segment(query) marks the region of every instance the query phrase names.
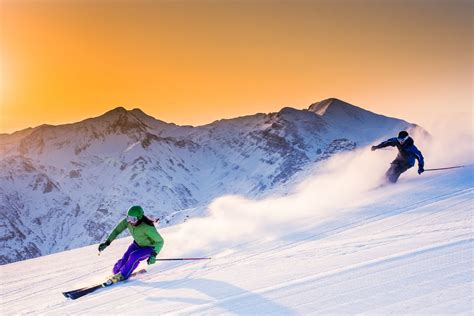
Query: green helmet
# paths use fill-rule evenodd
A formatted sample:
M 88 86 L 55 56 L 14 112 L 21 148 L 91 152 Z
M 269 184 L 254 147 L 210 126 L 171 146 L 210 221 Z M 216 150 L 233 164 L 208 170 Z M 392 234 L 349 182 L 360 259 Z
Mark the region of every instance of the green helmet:
M 138 218 L 139 220 L 143 218 L 144 214 L 144 212 L 141 206 L 136 205 L 131 207 L 130 208 L 127 213 L 127 216 L 132 216 Z

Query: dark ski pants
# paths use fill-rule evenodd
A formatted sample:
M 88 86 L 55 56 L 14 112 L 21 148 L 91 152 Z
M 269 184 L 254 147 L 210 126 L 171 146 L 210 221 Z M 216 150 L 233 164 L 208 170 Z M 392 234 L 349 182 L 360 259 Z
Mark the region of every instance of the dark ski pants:
M 395 159 L 395 160 L 391 162 L 391 166 L 390 167 L 387 171 L 385 175 L 388 181 L 392 183 L 396 183 L 400 175 L 407 170 L 413 166 L 410 165 L 402 160 Z
M 125 279 L 128 279 L 131 274 L 137 267 L 140 261 L 147 259 L 153 253 L 154 249 L 151 247 L 141 247 L 134 241 L 129 247 L 120 260 L 118 260 L 114 266 L 113 271 L 114 274 L 121 272 Z

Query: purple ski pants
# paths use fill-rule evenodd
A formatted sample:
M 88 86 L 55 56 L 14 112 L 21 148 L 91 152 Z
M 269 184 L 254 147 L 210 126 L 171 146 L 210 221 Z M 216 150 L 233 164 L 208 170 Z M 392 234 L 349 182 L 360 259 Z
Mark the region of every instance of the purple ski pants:
M 153 253 L 154 249 L 153 247 L 141 247 L 134 241 L 123 255 L 123 257 L 116 262 L 113 269 L 113 273 L 116 274 L 120 271 L 125 278 L 126 279 L 130 278 L 129 277 L 139 264 L 143 260 L 147 259 Z

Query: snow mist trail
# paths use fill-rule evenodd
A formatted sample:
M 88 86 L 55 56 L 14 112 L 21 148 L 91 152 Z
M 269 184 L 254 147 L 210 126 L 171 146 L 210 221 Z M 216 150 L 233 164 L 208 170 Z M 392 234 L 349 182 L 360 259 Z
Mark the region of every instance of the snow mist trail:
M 331 159 L 314 170 L 313 175 L 298 185 L 288 196 L 275 196 L 259 200 L 250 200 L 240 196 L 223 196 L 213 201 L 208 207 L 208 217 L 192 219 L 185 223 L 171 229 L 174 233 L 167 237 L 167 242 L 173 245 L 174 255 L 205 250 L 211 252 L 215 251 L 231 244 L 246 242 L 263 239 L 272 239 L 296 229 L 309 221 L 313 224 L 339 216 L 367 203 L 373 202 L 375 193 L 368 194 L 368 191 L 376 187 L 381 181 L 384 173 L 395 152 L 382 151 L 374 154 L 367 147 L 354 152 L 341 154 Z M 167 249 L 163 252 L 172 255 L 171 251 Z
M 261 239 L 272 239 L 297 229 L 300 225 L 322 223 L 356 210 L 364 205 L 408 189 L 416 190 L 416 182 L 424 178 L 437 176 L 435 172 L 426 172 L 420 177 L 417 173 L 417 165 L 405 172 L 396 185 L 390 185 L 381 190 L 374 190 L 383 180 L 384 173 L 397 154 L 397 149 L 391 147 L 373 152 L 367 147 L 351 152 L 337 155 L 315 169 L 310 177 L 298 185 L 292 192 L 285 196 L 274 196 L 259 200 L 250 200 L 240 196 L 224 196 L 216 199 L 208 206 L 208 217 L 192 219 L 171 229 L 173 233 L 168 238 L 169 243 L 177 246 L 172 249 L 165 249 L 164 253 L 171 255 L 191 253 L 201 253 L 205 250 L 211 253 L 231 244 L 238 244 Z M 450 132 L 438 133 L 433 136 L 414 134 L 415 143 L 425 156 L 425 168 L 448 166 L 459 164 L 471 164 L 473 160 L 472 134 L 465 128 L 459 126 L 455 128 L 448 128 Z M 453 139 L 457 140 L 453 147 Z M 189 236 L 197 236 L 190 240 Z
M 467 113 L 461 114 L 453 114 L 451 118 L 440 116 L 433 117 L 427 126 L 422 126 L 430 132 L 431 137 L 427 137 L 418 133 L 414 133 L 415 144 L 419 144 L 422 151 L 426 159 L 426 168 L 433 168 L 446 167 L 458 165 L 465 165 L 472 164 L 474 160 L 474 134 L 473 113 Z

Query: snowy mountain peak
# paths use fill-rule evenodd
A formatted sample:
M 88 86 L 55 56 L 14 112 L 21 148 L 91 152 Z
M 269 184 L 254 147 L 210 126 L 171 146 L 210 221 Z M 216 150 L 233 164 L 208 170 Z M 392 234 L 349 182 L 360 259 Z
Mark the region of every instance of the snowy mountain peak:
M 129 111 L 123 107 L 121 106 L 119 106 L 115 108 L 104 113 L 104 114 L 97 116 L 99 117 L 90 118 L 92 119 L 112 121 L 124 116 L 124 115 L 128 115 Z
M 140 134 L 145 133 L 149 127 L 146 123 L 148 116 L 139 110 L 135 109 L 131 111 L 126 110 L 124 107 L 118 107 L 109 111 L 98 117 L 86 120 L 95 129 L 102 129 L 107 134 Z
M 376 134 L 380 134 L 381 132 L 393 134 L 402 129 L 414 128 L 414 125 L 402 120 L 381 115 L 353 105 L 336 98 L 329 98 L 313 104 L 307 109 L 314 113 L 334 127 L 338 127 L 345 135 L 350 135 L 354 133 L 358 134 L 359 139 L 369 140 Z M 387 128 L 391 126 L 394 128 Z
M 108 122 L 115 121 L 120 119 L 122 120 L 126 119 L 137 120 L 152 118 L 146 114 L 141 110 L 139 108 L 135 108 L 132 110 L 128 110 L 125 108 L 121 106 L 120 106 L 108 111 L 101 115 L 95 118 L 91 118 L 94 119 L 108 121 Z
M 139 108 L 135 108 L 130 111 L 133 115 L 134 115 L 138 117 L 151 117 L 145 113 Z
M 159 132 L 169 127 L 175 127 L 176 125 L 172 123 L 168 123 L 157 119 L 147 114 L 138 108 L 128 110 L 121 106 L 119 106 L 95 118 L 89 119 L 93 121 L 95 125 L 100 125 L 107 126 L 109 133 L 128 134 L 131 132 L 137 132 L 140 134 L 147 133 L 149 129 Z
M 292 114 L 296 112 L 297 112 L 301 111 L 296 109 L 295 108 L 289 107 L 284 107 L 278 112 L 281 114 Z
M 311 111 L 321 116 L 330 115 L 337 115 L 344 114 L 353 116 L 362 113 L 371 113 L 371 112 L 361 108 L 348 103 L 336 98 L 329 98 L 313 104 L 309 107 L 309 111 Z
M 94 125 L 98 126 L 100 125 L 112 123 L 117 121 L 120 120 L 126 119 L 127 116 L 130 116 L 130 111 L 126 110 L 123 106 L 119 106 L 100 115 L 95 117 L 92 117 L 76 123 L 74 123 L 70 124 L 74 126 L 85 125 Z M 58 127 L 65 126 L 63 125 L 58 125 Z
M 119 106 L 115 108 L 111 110 L 110 110 L 103 114 L 103 116 L 119 115 L 122 114 L 129 112 L 124 108 L 125 107 Z

